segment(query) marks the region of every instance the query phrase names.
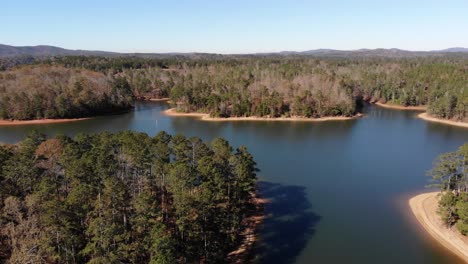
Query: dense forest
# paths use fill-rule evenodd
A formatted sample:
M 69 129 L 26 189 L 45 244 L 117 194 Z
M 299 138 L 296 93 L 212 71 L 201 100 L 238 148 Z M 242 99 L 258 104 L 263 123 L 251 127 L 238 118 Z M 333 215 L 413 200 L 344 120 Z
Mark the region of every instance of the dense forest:
M 182 112 L 205 112 L 217 117 L 245 116 L 284 117 L 298 116 L 305 117 L 340 116 L 351 116 L 359 112 L 363 102 L 378 102 L 408 106 L 427 106 L 429 114 L 441 118 L 468 121 L 468 59 L 464 57 L 443 56 L 439 57 L 389 58 L 369 57 L 361 58 L 317 57 L 312 56 L 244 55 L 201 55 L 181 56 L 175 55 L 162 58 L 120 57 L 65 56 L 45 59 L 30 63 L 37 64 L 56 65 L 73 69 L 85 69 L 101 73 L 112 78 L 122 78 L 127 82 L 132 94 L 136 98 L 155 98 L 170 97 L 175 108 Z
M 164 59 L 81 57 L 62 57 L 51 59 L 46 63 L 64 65 L 68 67 L 80 67 L 125 76 L 136 96 L 161 97 L 169 96 L 179 111 L 187 112 L 192 111 L 207 112 L 215 116 L 295 116 L 316 117 L 334 115 L 352 115 L 359 111 L 363 101 L 388 103 L 409 106 L 426 105 L 430 114 L 442 118 L 468 121 L 468 59 L 464 57 L 376 58 L 335 58 L 303 56 L 213 56 L 208 57 L 199 56 L 195 58 L 180 57 L 176 56 Z
M 432 178 L 433 184 L 431 185 L 441 189 L 441 196 L 437 213 L 440 215 L 444 223 L 449 227 L 456 226 L 459 231 L 464 235 L 468 235 L 468 143 L 465 143 L 455 152 L 446 153 L 439 156 L 433 169 L 428 173 Z
M 34 66 L 24 66 L 16 69 L 0 72 L 0 118 L 22 120 L 48 118 L 67 118 L 84 117 L 115 112 L 125 110 L 130 108 L 133 100 L 133 96 L 129 85 L 125 79 L 117 76 L 110 76 L 105 74 L 84 69 L 73 69 L 60 66 L 38 65 Z
M 41 134 L 33 133 L 16 145 L 0 145 L 0 262 L 20 263 L 223 263 L 228 253 L 239 246 L 242 238 L 240 234 L 245 226 L 243 222 L 254 210 L 253 198 L 256 186 L 256 163 L 245 147 L 239 147 L 234 151 L 227 141 L 219 138 L 214 140 L 208 145 L 195 137 L 189 138 L 179 135 L 172 136 L 162 131 L 153 138 L 143 133 L 125 132 L 110 134 L 105 132 L 100 134 L 80 135 L 72 139 L 61 135 L 47 140 Z

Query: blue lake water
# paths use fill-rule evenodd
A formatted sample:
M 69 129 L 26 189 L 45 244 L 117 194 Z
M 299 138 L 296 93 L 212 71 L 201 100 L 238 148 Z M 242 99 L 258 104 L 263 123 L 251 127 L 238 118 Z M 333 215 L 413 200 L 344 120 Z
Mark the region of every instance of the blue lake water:
M 260 190 L 264 197 L 271 199 L 271 203 L 266 205 L 265 212 L 268 216 L 260 233 L 261 238 L 255 252 L 260 263 L 462 263 L 457 258 L 439 246 L 424 233 L 408 212 L 407 199 L 414 194 L 425 191 L 424 186 L 429 182 L 425 172 L 431 168 L 433 160 L 441 153 L 455 150 L 468 140 L 468 129 L 427 122 L 416 117 L 417 112 L 386 109 L 369 106 L 365 107 L 365 117 L 357 120 L 317 122 L 206 122 L 188 117 L 168 117 L 161 113 L 170 106 L 162 102 L 137 102 L 134 111 L 121 115 L 107 116 L 76 122 L 56 124 L 0 127 L 0 141 L 10 143 L 18 142 L 34 128 L 50 136 L 60 133 L 72 136 L 82 132 L 134 130 L 154 135 L 163 130 L 188 136 L 197 136 L 205 140 L 221 137 L 228 139 L 233 146 L 244 145 L 252 152 L 259 167 Z

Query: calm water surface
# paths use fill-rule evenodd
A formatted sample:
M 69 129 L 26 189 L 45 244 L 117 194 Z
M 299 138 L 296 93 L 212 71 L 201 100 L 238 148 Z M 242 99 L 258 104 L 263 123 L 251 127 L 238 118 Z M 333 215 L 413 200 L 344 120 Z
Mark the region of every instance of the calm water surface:
M 216 137 L 226 137 L 234 146 L 246 145 L 253 154 L 260 169 L 260 186 L 263 196 L 272 200 L 266 207 L 266 213 L 269 217 L 265 222 L 256 254 L 261 263 L 459 263 L 459 260 L 433 242 L 420 228 L 408 212 L 407 200 L 411 195 L 423 191 L 428 179 L 425 175 L 435 157 L 441 153 L 456 150 L 458 146 L 468 141 L 468 129 L 430 123 L 416 118 L 416 113 L 377 108 L 371 106 L 366 109 L 366 117 L 359 120 L 324 122 L 320 123 L 280 122 L 205 122 L 186 117 L 166 117 L 160 112 L 168 107 L 165 103 L 149 102 L 138 102 L 135 111 L 126 114 L 103 117 L 73 123 L 8 127 L 0 127 L 0 141 L 12 143 L 21 140 L 30 130 L 35 129 L 50 136 L 60 133 L 72 136 L 81 132 L 90 132 L 131 130 L 140 131 L 153 135 L 162 130 L 210 140 Z

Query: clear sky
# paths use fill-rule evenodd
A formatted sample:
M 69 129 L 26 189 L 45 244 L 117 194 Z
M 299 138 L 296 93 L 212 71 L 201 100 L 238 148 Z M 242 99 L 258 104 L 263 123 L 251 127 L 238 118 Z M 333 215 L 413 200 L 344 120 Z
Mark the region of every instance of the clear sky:
M 468 0 L 360 0 L 356 1 L 334 0 L 322 1 L 268 0 L 234 0 L 230 1 L 220 0 L 167 0 L 163 1 L 139 0 L 28 0 L 0 0 L 0 43 L 20 46 L 46 44 L 72 49 L 86 49 L 125 52 L 189 52 L 242 53 L 293 50 L 300 51 L 321 48 L 344 49 L 375 48 L 398 48 L 412 50 L 429 50 L 453 47 L 468 47 Z

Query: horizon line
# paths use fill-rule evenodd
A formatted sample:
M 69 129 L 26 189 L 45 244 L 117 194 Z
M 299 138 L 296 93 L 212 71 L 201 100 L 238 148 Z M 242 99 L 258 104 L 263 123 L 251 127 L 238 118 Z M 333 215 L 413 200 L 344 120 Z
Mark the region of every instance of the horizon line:
M 392 50 L 412 52 L 434 52 L 447 50 L 452 49 L 468 49 L 462 46 L 455 46 L 439 49 L 419 50 L 399 48 L 394 47 L 390 48 L 384 48 L 380 47 L 376 48 L 368 48 L 346 49 L 324 48 L 314 48 L 303 50 L 287 50 L 287 49 L 271 51 L 262 51 L 240 52 L 221 52 L 199 51 L 173 51 L 137 50 L 114 50 L 92 49 L 73 48 L 69 48 L 62 46 L 58 46 L 49 44 L 29 45 L 20 45 L 20 46 L 8 44 L 4 44 L 0 43 L 2 45 L 18 48 L 50 47 L 59 48 L 72 51 L 79 51 L 102 52 L 114 53 L 127 54 L 209 54 L 232 55 L 249 55 L 260 54 L 281 53 L 285 53 L 289 52 L 294 53 L 301 53 L 311 51 L 330 51 L 349 52 L 379 50 Z

